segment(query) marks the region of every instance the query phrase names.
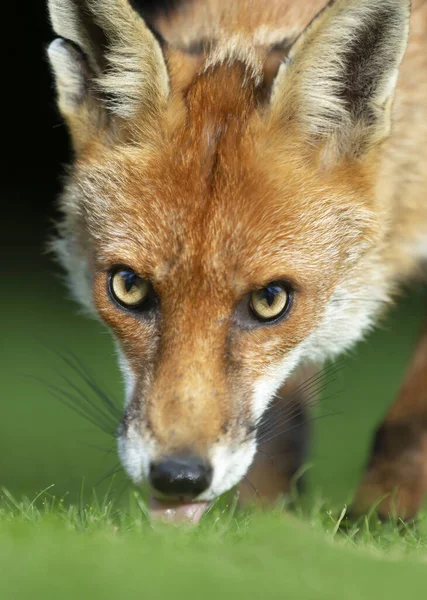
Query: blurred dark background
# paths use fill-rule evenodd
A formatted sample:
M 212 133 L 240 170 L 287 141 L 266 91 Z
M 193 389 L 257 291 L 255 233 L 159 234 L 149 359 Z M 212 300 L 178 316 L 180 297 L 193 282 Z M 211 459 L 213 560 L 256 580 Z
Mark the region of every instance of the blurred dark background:
M 46 240 L 51 232 L 55 214 L 55 203 L 65 165 L 70 158 L 67 133 L 55 106 L 53 86 L 44 50 L 52 37 L 44 0 L 28 0 L 24 3 L 8 2 L 3 35 L 3 101 L 2 120 L 3 150 L 1 186 L 2 202 L 0 239 L 2 255 L 0 299 L 0 484 L 15 494 L 25 493 L 31 497 L 53 483 L 52 493 L 77 499 L 83 480 L 85 489 L 104 490 L 111 478 L 99 483 L 117 464 L 113 438 L 85 421 L 58 400 L 59 389 L 97 403 L 96 393 L 70 363 L 70 351 L 118 406 L 122 400 L 122 387 L 109 334 L 101 325 L 80 315 L 61 282 L 60 270 L 45 252 Z M 348 500 L 360 474 L 368 449 L 372 432 L 397 390 L 416 338 L 426 300 L 425 289 L 413 288 L 376 332 L 350 355 L 332 388 L 342 390 L 337 396 L 320 404 L 317 414 L 339 413 L 315 422 L 311 455 L 310 488 L 337 502 Z M 147 10 L 157 6 L 157 2 L 140 2 Z M 124 488 L 119 476 L 113 485 L 120 491 Z

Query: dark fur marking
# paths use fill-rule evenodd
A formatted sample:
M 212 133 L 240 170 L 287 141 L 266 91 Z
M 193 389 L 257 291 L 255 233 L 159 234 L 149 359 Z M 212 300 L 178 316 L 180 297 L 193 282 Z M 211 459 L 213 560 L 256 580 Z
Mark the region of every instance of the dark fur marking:
M 108 45 L 105 34 L 101 28 L 94 21 L 94 17 L 88 10 L 85 0 L 74 0 L 77 9 L 78 19 L 82 27 L 86 31 L 87 37 L 91 40 L 92 50 L 95 54 L 94 58 L 98 67 L 102 70 L 105 68 L 105 59 L 102 49 Z
M 186 1 L 184 0 L 130 0 L 130 3 L 137 12 L 148 22 L 153 22 L 157 17 L 175 11 L 179 5 Z
M 381 75 L 390 67 L 390 58 L 385 51 L 381 53 L 381 47 L 386 48 L 387 41 L 395 14 L 388 11 L 381 10 L 375 15 L 376 19 L 363 26 L 358 33 L 354 42 L 350 46 L 344 57 L 345 63 L 345 79 L 339 97 L 345 101 L 349 111 L 355 120 L 362 118 L 369 126 L 375 119 L 375 115 L 369 103 L 373 98 L 377 89 L 377 82 L 381 79 Z
M 197 56 L 207 54 L 214 43 L 212 39 L 202 38 L 204 39 L 197 40 L 192 42 L 187 46 L 180 48 L 183 51 L 189 54 Z
M 283 40 L 274 44 L 270 47 L 270 52 L 275 52 L 288 51 L 291 47 L 294 41 L 293 39 L 289 38 L 284 38 Z

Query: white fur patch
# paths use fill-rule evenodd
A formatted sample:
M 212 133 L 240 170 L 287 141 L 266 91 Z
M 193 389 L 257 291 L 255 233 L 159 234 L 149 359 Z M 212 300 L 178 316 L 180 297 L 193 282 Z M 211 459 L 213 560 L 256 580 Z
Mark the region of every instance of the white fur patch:
M 206 70 L 214 66 L 222 64 L 231 64 L 236 61 L 241 61 L 246 67 L 251 76 L 258 85 L 262 80 L 262 66 L 256 51 L 252 44 L 245 35 L 239 34 L 233 36 L 220 39 L 218 44 L 212 52 L 208 56 L 205 63 Z
M 359 286 L 356 292 L 344 285 L 337 288 L 326 306 L 320 325 L 307 337 L 304 343 L 304 359 L 314 362 L 323 362 L 329 358 L 334 358 L 350 348 L 364 337 L 368 331 L 372 329 L 376 317 L 388 299 L 388 285 L 381 281 L 381 274 L 377 272 L 377 280 L 369 285 L 367 281 L 362 290 Z
M 253 387 L 252 414 L 256 422 L 260 419 L 277 391 L 286 379 L 297 366 L 303 353 L 303 345 L 302 343 L 281 361 L 270 368 L 268 373 L 264 375 L 255 382 Z
M 76 107 L 83 101 L 86 89 L 84 67 L 83 60 L 76 49 L 63 39 L 57 37 L 50 45 L 48 49 L 48 55 L 56 79 L 59 101 L 62 110 L 66 113 Z
M 138 423 L 130 426 L 124 435 L 119 436 L 118 441 L 118 453 L 121 461 L 128 475 L 135 484 L 140 484 L 147 479 L 149 473 L 151 458 L 153 455 L 153 450 L 136 429 L 135 426 L 138 427 Z
M 427 260 L 427 232 L 426 235 L 422 237 L 414 244 L 414 248 L 413 252 L 416 258 L 422 260 Z
M 131 367 L 129 362 L 123 352 L 119 344 L 118 340 L 115 340 L 115 344 L 118 361 L 119 366 L 122 373 L 125 389 L 125 407 L 129 406 L 132 397 L 134 392 L 136 381 L 135 375 Z
M 225 445 L 217 446 L 212 450 L 210 458 L 214 471 L 212 483 L 209 489 L 200 496 L 199 500 L 211 500 L 229 490 L 240 482 L 247 472 L 253 461 L 256 451 L 256 442 L 253 440 L 237 446 L 230 447 Z

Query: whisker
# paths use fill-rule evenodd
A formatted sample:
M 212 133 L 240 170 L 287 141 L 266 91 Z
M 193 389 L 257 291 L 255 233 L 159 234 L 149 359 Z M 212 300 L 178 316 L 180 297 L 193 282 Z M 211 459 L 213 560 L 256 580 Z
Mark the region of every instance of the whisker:
M 330 381 L 318 389 L 313 391 L 309 397 L 304 400 L 301 404 L 292 405 L 288 407 L 279 414 L 274 416 L 271 426 L 267 427 L 261 429 L 261 435 L 265 435 L 279 426 L 283 419 L 288 419 L 306 410 L 308 410 L 321 404 L 327 399 L 325 397 L 317 397 L 329 388 Z
M 259 500 L 261 498 L 259 492 L 253 483 L 253 481 L 252 483 L 246 474 L 241 481 L 245 481 L 249 485 L 256 495 Z
M 297 396 L 309 392 L 309 397 L 302 403 L 304 408 L 309 408 L 313 405 L 323 402 L 323 399 L 316 400 L 316 396 L 320 395 L 330 384 L 336 381 L 335 374 L 344 367 L 344 361 L 342 360 L 337 363 L 335 363 L 315 374 L 298 386 L 289 399 L 281 404 L 271 407 L 261 419 L 258 428 L 258 439 L 262 439 L 262 437 L 272 433 L 275 429 L 279 427 L 292 416 L 301 410 L 300 403 L 292 402 L 292 398 Z M 283 396 L 276 396 L 276 400 L 284 400 Z
M 62 403 L 85 419 L 89 422 L 109 435 L 112 435 L 114 430 L 110 429 L 110 423 L 106 423 L 104 422 L 100 423 L 96 415 L 93 414 L 88 407 L 84 405 L 80 399 L 69 392 L 59 387 L 49 383 L 35 376 L 29 375 L 28 378 L 42 384 L 49 390 L 50 394 Z
M 108 397 L 108 396 L 97 383 L 93 375 L 83 363 L 75 354 L 75 353 L 68 349 L 61 351 L 41 341 L 40 344 L 63 361 L 66 365 L 80 377 L 103 403 L 116 418 L 120 418 L 121 412 L 120 407 Z
M 98 418 L 106 424 L 109 425 L 112 423 L 112 415 L 104 411 L 93 401 L 74 383 L 61 373 L 55 371 L 68 386 L 76 392 L 87 406 L 96 420 Z
M 369 303 L 380 306 L 383 302 L 383 300 L 364 298 L 352 297 L 350 298 L 342 298 L 332 299 L 330 302 L 331 304 L 340 303 L 358 302 Z
M 331 381 L 325 383 L 322 387 L 311 392 L 311 395 L 300 404 L 296 404 L 284 405 L 281 410 L 275 414 L 268 416 L 265 425 L 259 428 L 258 433 L 258 439 L 262 439 L 263 436 L 270 433 L 295 416 L 301 413 L 304 409 L 308 409 L 321 403 L 324 402 L 324 399 L 318 399 L 318 395 L 327 389 Z
M 275 436 L 271 439 L 274 439 L 274 437 L 278 437 L 284 433 L 294 430 L 300 427 L 309 423 L 331 417 L 338 416 L 342 415 L 344 411 L 336 411 L 322 415 L 321 415 L 308 419 L 303 423 L 299 423 L 289 428 L 284 432 L 279 433 Z M 287 453 L 285 450 L 284 452 L 277 454 L 273 455 L 269 455 L 265 454 L 266 457 L 273 460 Z M 263 442 L 263 445 L 267 443 L 273 440 L 268 440 L 265 442 Z
M 120 472 L 124 471 L 124 467 L 118 463 L 110 470 L 110 471 L 95 484 L 95 488 L 99 486 L 105 481 L 116 474 Z
M 107 449 L 107 448 L 99 446 L 99 445 L 87 443 L 86 442 L 81 445 L 83 445 L 87 447 L 98 451 L 106 456 L 115 452 L 115 445 L 114 445 Z
M 264 425 L 259 431 L 262 435 L 275 428 L 284 419 L 286 419 L 294 415 L 320 405 L 324 403 L 326 399 L 325 397 L 318 397 L 329 388 L 329 382 L 315 390 L 311 391 L 310 395 L 305 397 L 304 401 L 294 404 L 284 405 L 281 410 L 268 417 L 268 421 Z
M 297 387 L 296 390 L 297 392 L 304 391 L 309 383 L 310 385 L 318 380 L 335 374 L 344 368 L 345 364 L 345 360 L 342 358 L 338 360 L 323 368 L 310 377 Z
M 88 369 L 76 355 L 70 350 L 60 351 L 40 341 L 40 343 L 56 356 L 88 387 L 88 391 L 94 394 L 100 403 L 91 398 L 77 383 L 70 379 L 67 375 L 55 368 L 54 371 L 66 385 L 69 390 L 36 378 L 34 378 L 47 387 L 55 398 L 89 422 L 109 435 L 114 437 L 121 419 L 121 411 L 117 404 L 111 400 L 98 384 Z
M 95 379 L 78 357 L 74 353 L 70 351 L 71 355 L 80 367 L 86 374 L 85 380 L 87 383 L 99 397 L 103 400 L 106 405 L 111 411 L 114 416 L 121 416 L 121 410 L 119 406 L 109 398 L 109 397 L 101 388 L 97 383 Z
M 319 384 L 324 379 L 334 376 L 338 372 L 344 367 L 345 362 L 342 358 L 339 362 L 335 363 L 321 370 L 306 380 L 301 384 L 297 387 L 290 398 L 300 395 L 305 392 L 310 391 L 314 386 Z M 282 400 L 286 399 L 282 396 L 277 394 L 273 396 L 273 399 Z M 270 410 L 275 411 L 279 409 L 284 405 L 280 405 L 279 408 L 273 406 Z M 331 383 L 336 380 L 331 380 L 330 383 Z
M 50 389 L 50 394 L 57 400 L 71 410 L 103 432 L 112 437 L 114 434 L 113 430 L 99 422 L 99 420 L 92 418 L 89 413 L 84 410 L 79 409 L 75 398 L 63 390 L 56 392 Z M 67 396 L 71 400 L 69 401 L 66 400 Z
M 273 467 L 277 467 L 276 466 L 273 459 L 276 458 L 271 456 L 270 456 L 259 447 L 257 445 L 257 455 L 258 453 L 263 455 L 260 459 L 267 460 L 271 463 Z M 288 453 L 285 450 L 284 452 L 280 454 L 280 455 Z
M 319 404 L 317 400 L 317 394 L 314 393 L 308 400 L 301 405 L 297 405 L 294 409 L 286 412 L 280 416 L 280 422 L 277 418 L 272 426 L 260 431 L 257 437 L 257 442 L 260 444 L 265 443 L 265 439 L 268 438 L 276 432 L 284 432 L 283 427 L 292 420 L 298 417 L 308 409 Z M 344 390 L 340 390 L 322 398 L 322 403 L 340 394 Z
M 262 446 L 276 438 L 298 427 L 302 426 L 302 423 L 299 424 L 276 431 L 267 436 L 263 436 L 261 439 L 257 440 L 257 445 Z M 331 416 L 336 416 L 343 413 L 343 411 L 336 411 L 332 413 L 328 413 L 325 415 L 321 415 L 307 419 L 303 422 L 306 424 L 316 420 Z M 299 415 L 294 415 L 284 423 L 283 422 L 282 427 L 287 424 L 295 420 Z M 336 393 L 327 397 L 326 400 L 328 400 L 336 396 L 338 394 Z
M 71 360 L 61 352 L 56 351 L 57 356 L 63 360 L 92 390 L 103 402 L 113 416 L 120 416 L 121 412 L 118 406 L 113 402 L 109 398 L 96 382 L 94 377 L 72 351 L 67 351 L 73 360 Z

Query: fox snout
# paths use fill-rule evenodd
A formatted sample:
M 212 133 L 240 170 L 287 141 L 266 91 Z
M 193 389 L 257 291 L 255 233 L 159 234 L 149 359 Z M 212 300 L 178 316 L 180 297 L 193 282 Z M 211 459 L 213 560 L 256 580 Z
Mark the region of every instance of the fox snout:
M 187 326 L 192 329 L 190 344 L 188 334 L 174 326 L 169 326 L 163 342 L 159 344 L 155 360 L 151 366 L 144 365 L 145 374 L 141 375 L 141 382 L 136 384 L 129 401 L 119 438 L 120 454 L 126 469 L 135 483 L 146 481 L 155 497 L 172 499 L 211 499 L 235 484 L 251 463 L 255 450 L 253 419 L 247 394 L 233 390 L 234 382 L 226 356 L 226 335 L 219 330 L 212 339 L 213 334 L 206 325 L 201 332 L 191 320 Z M 171 329 L 175 331 L 175 335 L 171 335 Z
M 121 428 L 118 440 L 119 453 L 123 464 L 128 474 L 135 484 L 145 483 L 149 486 L 151 496 L 164 500 L 178 501 L 203 500 L 212 500 L 239 483 L 246 473 L 252 462 L 256 451 L 256 441 L 253 427 L 234 426 L 230 432 L 220 432 L 216 439 L 205 443 L 204 447 L 196 443 L 202 430 L 195 428 L 192 437 L 188 432 L 186 448 L 180 447 L 171 448 L 170 444 L 162 444 L 147 427 L 147 421 L 139 418 L 131 420 L 129 424 Z M 167 429 L 163 434 L 167 436 Z
M 197 497 L 207 489 L 208 489 L 212 481 L 213 468 L 206 460 L 196 456 L 172 456 L 150 465 L 149 481 L 154 491 L 165 497 L 176 499 L 187 498 L 192 499 Z

